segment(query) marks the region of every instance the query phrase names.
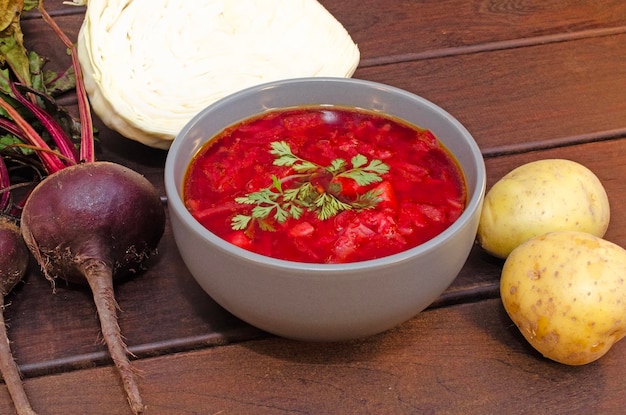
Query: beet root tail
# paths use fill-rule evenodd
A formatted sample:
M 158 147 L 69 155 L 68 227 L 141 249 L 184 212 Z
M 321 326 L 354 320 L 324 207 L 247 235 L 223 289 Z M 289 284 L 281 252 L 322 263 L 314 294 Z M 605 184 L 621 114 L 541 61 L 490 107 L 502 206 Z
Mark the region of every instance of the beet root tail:
M 0 371 L 8 390 L 18 415 L 36 415 L 36 412 L 32 409 L 25 391 L 23 385 L 18 367 L 13 358 L 8 337 L 3 313 L 4 309 L 4 298 L 0 295 Z
M 122 380 L 123 386 L 126 392 L 129 404 L 134 414 L 142 414 L 145 409 L 136 380 L 135 371 L 131 364 L 127 347 L 123 340 L 117 318 L 118 306 L 114 296 L 112 270 L 107 264 L 100 260 L 90 259 L 81 267 L 92 291 L 100 322 L 103 338 L 108 348 L 109 352 Z

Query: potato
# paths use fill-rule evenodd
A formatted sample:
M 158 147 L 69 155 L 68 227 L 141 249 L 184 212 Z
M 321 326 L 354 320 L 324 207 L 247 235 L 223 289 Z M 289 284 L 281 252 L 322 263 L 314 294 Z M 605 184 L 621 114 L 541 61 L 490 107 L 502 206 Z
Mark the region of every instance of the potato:
M 595 174 L 583 165 L 573 161 L 561 159 L 545 159 L 528 163 L 516 168 L 499 180 L 486 194 L 477 233 L 477 240 L 484 250 L 497 257 L 506 258 L 513 249 L 531 237 L 554 231 L 567 230 L 583 231 L 599 237 L 603 237 L 608 227 L 610 216 L 610 208 L 606 192 L 602 184 Z
M 587 233 L 574 231 L 560 231 L 534 237 L 518 247 L 509 255 L 504 264 L 501 279 L 500 292 L 504 307 L 513 321 L 530 344 L 547 358 L 569 365 L 583 365 L 598 359 L 626 334 L 626 250 L 615 244 Z

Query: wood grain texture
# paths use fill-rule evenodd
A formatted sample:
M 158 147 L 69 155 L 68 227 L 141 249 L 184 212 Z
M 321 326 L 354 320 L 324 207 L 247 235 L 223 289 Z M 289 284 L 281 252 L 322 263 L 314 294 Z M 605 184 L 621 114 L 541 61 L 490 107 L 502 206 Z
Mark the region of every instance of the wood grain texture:
M 441 104 L 468 126 L 486 153 L 495 152 L 487 160 L 489 186 L 516 165 L 542 157 L 564 157 L 578 160 L 593 169 L 606 184 L 614 207 L 623 204 L 626 191 L 624 181 L 623 140 L 560 147 L 544 152 L 526 150 L 514 155 L 498 157 L 494 149 L 504 149 L 521 143 L 532 149 L 535 142 L 540 148 L 547 141 L 569 138 L 573 141 L 558 145 L 571 144 L 582 134 L 595 134 L 625 125 L 626 115 L 626 97 L 621 93 L 626 85 L 626 70 L 619 57 L 620 48 L 626 40 L 625 36 L 603 37 L 560 43 L 551 43 L 531 47 L 464 55 L 359 69 L 358 77 L 389 83 L 426 96 Z M 121 325 L 132 349 L 141 357 L 230 341 L 260 334 L 224 311 L 202 292 L 187 271 L 178 254 L 169 228 L 159 248 L 160 252 L 149 272 L 118 285 L 118 299 L 122 308 Z M 23 285 L 14 293 L 7 314 L 16 324 L 11 328 L 17 356 L 27 377 L 107 362 L 104 346 L 99 343 L 95 312 L 88 292 L 84 288 L 62 287 L 53 296 L 49 284 L 40 277 L 35 266 Z M 433 306 L 440 306 L 496 296 L 501 263 L 476 248 L 455 282 Z M 147 148 L 105 128 L 95 120 L 100 132 L 99 157 L 119 162 L 142 172 L 163 192 L 162 173 L 166 152 Z M 58 66 L 63 60 L 62 51 L 47 28 L 36 19 L 28 19 L 24 30 L 38 50 L 49 51 Z M 608 237 L 618 243 L 626 243 L 626 219 L 620 209 L 615 209 Z M 76 36 L 81 20 L 76 8 L 72 7 L 70 15 L 61 13 L 57 19 L 71 36 Z M 39 310 L 33 321 L 22 318 L 32 309 Z M 391 2 L 389 10 L 400 10 L 404 2 Z M 374 14 L 374 4 L 359 10 Z M 417 7 L 404 10 L 415 18 Z M 406 21 L 395 17 L 399 25 Z M 163 330 L 149 330 L 160 325 Z M 450 7 L 444 1 L 439 7 Z
M 465 48 L 471 49 L 478 46 L 485 49 L 504 47 L 517 43 L 525 43 L 524 38 L 536 43 L 622 32 L 626 31 L 626 4 L 619 0 L 590 1 L 484 0 L 320 0 L 321 4 L 345 27 L 361 50 L 363 67 L 403 60 L 423 59 L 435 56 L 464 53 Z M 84 8 L 64 4 L 61 0 L 46 0 L 45 5 L 50 14 L 61 19 L 84 14 Z M 38 13 L 34 11 L 26 14 L 23 19 L 27 21 L 37 19 Z M 79 26 L 68 25 L 74 30 Z
M 372 19 L 385 22 L 379 24 L 386 29 L 384 36 L 376 31 L 377 25 L 365 25 L 371 39 L 388 39 L 393 36 L 403 36 L 402 46 L 414 51 L 426 44 L 439 51 L 446 47 L 429 41 L 427 36 L 446 37 L 434 29 L 422 30 L 413 35 L 411 28 L 422 24 L 441 25 L 444 17 L 452 21 L 471 21 L 476 28 L 468 31 L 476 34 L 463 44 L 468 46 L 512 39 L 524 39 L 541 34 L 583 34 L 568 40 L 543 43 L 538 39 L 520 47 L 513 45 L 501 50 L 469 50 L 464 54 L 443 55 L 428 59 L 414 59 L 393 65 L 360 66 L 354 77 L 385 83 L 414 92 L 440 105 L 463 123 L 473 134 L 486 155 L 532 150 L 536 147 L 552 147 L 577 142 L 609 139 L 625 135 L 626 101 L 622 92 L 626 83 L 626 65 L 622 64 L 623 50 L 626 44 L 626 33 L 596 34 L 585 31 L 591 28 L 604 29 L 626 28 L 626 3 L 564 2 L 455 1 L 435 2 L 367 0 L 363 2 L 323 2 L 352 33 L 359 33 L 357 26 Z M 132 164 L 151 162 L 151 166 L 160 169 L 164 160 L 164 153 L 128 144 L 119 135 L 103 130 L 102 143 L 105 158 L 121 157 L 120 161 Z M 65 50 L 55 40 L 49 29 L 36 18 L 24 21 L 24 30 L 33 48 L 50 57 L 51 67 L 69 63 Z M 80 7 L 64 6 L 60 9 L 79 13 L 57 17 L 58 21 L 72 39 L 76 37 L 81 23 Z M 361 47 L 364 57 L 372 51 L 384 51 L 388 56 L 393 54 L 388 45 L 367 42 Z M 510 19 L 522 21 L 512 25 Z
M 140 357 L 153 356 L 172 352 L 266 336 L 227 313 L 207 296 L 188 273 L 177 251 L 169 228 L 159 248 L 160 253 L 148 271 L 118 284 L 116 291 L 121 310 L 120 323 L 130 349 Z M 11 323 L 10 332 L 19 364 L 27 377 L 109 363 L 104 347 L 100 342 L 95 310 L 90 295 L 84 287 L 58 286 L 56 294 L 52 294 L 50 285 L 38 273 L 36 269 L 32 269 L 24 284 L 8 297 L 11 304 L 5 314 Z M 626 204 L 626 159 L 622 156 L 626 150 L 626 140 L 609 141 L 487 159 L 489 186 L 511 169 L 523 163 L 542 158 L 560 157 L 575 160 L 590 167 L 604 183 L 614 208 L 610 227 L 606 238 L 626 247 L 626 213 L 618 207 Z M 475 248 L 457 278 L 449 288 L 432 306 L 439 307 L 498 296 L 498 283 L 502 262 Z
M 626 34 L 597 38 L 456 56 L 356 70 L 355 77 L 381 82 L 405 89 L 429 99 L 445 109 L 462 122 L 474 136 L 483 152 L 491 154 L 514 151 L 521 145 L 525 152 L 538 147 L 569 144 L 573 141 L 586 141 L 624 135 L 624 121 L 626 117 L 626 103 L 623 88 L 626 83 L 626 66 L 621 63 L 626 40 Z
M 626 346 L 620 344 L 600 361 L 578 369 L 545 361 L 526 344 L 503 311 L 498 298 L 498 283 L 502 262 L 475 248 L 456 280 L 431 308 L 389 333 L 345 344 L 303 344 L 273 337 L 251 327 L 226 312 L 201 290 L 183 265 L 169 226 L 149 270 L 116 286 L 121 328 L 142 372 L 141 386 L 151 414 L 278 413 L 493 414 L 622 413 L 626 398 L 623 376 Z M 605 184 L 613 210 L 607 239 L 626 247 L 626 152 L 626 65 L 622 64 L 626 40 L 626 2 L 615 0 L 598 1 L 482 0 L 320 0 L 352 34 L 362 53 L 362 62 L 354 77 L 385 83 L 422 95 L 443 107 L 470 129 L 485 155 L 489 186 L 513 168 L 528 161 L 553 157 L 573 159 L 592 169 Z M 122 390 L 100 338 L 96 314 L 89 292 L 85 288 L 59 285 L 55 294 L 33 264 L 25 281 L 8 297 L 6 313 L 13 348 L 35 406 L 43 414 L 128 414 Z M 98 158 L 119 162 L 144 174 L 163 192 L 163 168 L 167 153 L 127 140 L 95 120 L 99 131 Z M 23 24 L 27 44 L 50 59 L 49 66 L 55 70 L 70 64 L 64 50 L 34 11 L 24 15 Z M 84 9 L 49 0 L 45 4 L 71 38 L 77 38 Z M 6 388 L 0 385 L 0 413 L 13 414 Z M 75 96 L 61 98 L 74 111 Z
M 626 344 L 618 344 L 601 360 L 583 367 L 571 367 L 548 361 L 531 350 L 504 312 L 499 299 L 443 308 L 425 312 L 388 333 L 363 340 L 336 344 L 303 343 L 275 338 L 260 340 L 141 360 L 135 363 L 142 374 L 140 385 L 150 415 L 235 414 L 464 414 L 517 414 L 592 413 L 617 414 L 622 408 L 626 385 L 622 380 L 623 362 L 626 357 Z M 108 415 L 128 413 L 114 369 L 104 367 L 26 380 L 26 385 L 34 407 L 47 415 L 84 413 Z M 0 413 L 11 412 L 5 388 L 0 387 Z
M 344 25 L 362 51 L 363 67 L 406 60 L 425 59 L 438 56 L 466 53 L 473 50 L 489 50 L 526 43 L 525 38 L 534 43 L 550 42 L 571 38 L 624 31 L 626 27 L 626 4 L 618 0 L 598 2 L 593 1 L 483 0 L 407 0 L 397 1 L 375 0 L 321 0 L 322 4 Z

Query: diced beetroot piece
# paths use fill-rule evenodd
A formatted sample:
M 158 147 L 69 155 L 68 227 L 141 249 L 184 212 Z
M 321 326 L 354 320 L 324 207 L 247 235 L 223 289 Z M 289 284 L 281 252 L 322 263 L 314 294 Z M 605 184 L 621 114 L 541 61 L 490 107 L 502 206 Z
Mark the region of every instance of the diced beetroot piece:
M 310 236 L 314 233 L 315 229 L 313 225 L 309 222 L 304 222 L 293 225 L 288 232 L 290 236 L 295 238 L 298 237 L 306 237 Z
M 354 179 L 343 177 L 334 177 L 331 182 L 330 186 L 335 186 L 333 192 L 334 193 L 350 198 L 356 197 L 359 194 L 365 193 L 365 187 L 358 185 Z
M 397 232 L 397 224 L 394 218 L 389 214 L 384 212 L 379 214 L 374 217 L 375 221 L 376 228 L 376 232 L 380 235 L 387 238 L 392 238 Z
M 437 206 L 429 205 L 423 204 L 425 205 L 421 205 L 420 209 L 424 216 L 425 216 L 432 222 L 442 222 L 447 219 L 447 215 L 445 214 L 445 210 Z
M 387 181 L 383 181 L 374 188 L 375 191 L 379 191 L 380 193 L 378 197 L 382 200 L 381 201 L 378 206 L 379 208 L 384 209 L 386 208 L 395 209 L 397 208 L 397 201 L 396 194 L 393 187 L 391 183 Z
M 241 248 L 246 249 L 250 249 L 252 246 L 252 240 L 242 231 L 237 231 L 229 234 L 223 237 L 223 239 Z
M 430 148 L 440 148 L 440 146 L 438 140 L 432 132 L 428 130 L 421 130 L 417 135 L 418 139 L 422 142 L 427 144 Z
M 376 236 L 376 232 L 358 220 L 354 222 L 338 237 L 333 250 L 333 256 L 334 262 L 345 262 L 358 251 L 359 247 L 366 241 L 372 237 Z
M 289 116 L 283 117 L 282 126 L 286 129 L 295 132 L 301 132 L 306 129 L 315 127 L 319 125 L 323 125 L 324 123 L 322 114 L 317 112 L 302 112 L 300 113 L 295 113 Z

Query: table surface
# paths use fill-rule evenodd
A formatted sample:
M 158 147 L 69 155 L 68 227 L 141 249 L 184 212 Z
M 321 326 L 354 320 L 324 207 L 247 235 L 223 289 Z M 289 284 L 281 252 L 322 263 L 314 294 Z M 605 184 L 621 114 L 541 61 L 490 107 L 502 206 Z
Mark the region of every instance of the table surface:
M 543 358 L 528 345 L 505 313 L 497 290 L 502 263 L 475 248 L 454 283 L 429 309 L 391 331 L 365 339 L 339 344 L 305 343 L 278 338 L 249 326 L 219 307 L 196 284 L 181 261 L 168 226 L 149 271 L 116 285 L 121 327 L 141 375 L 140 386 L 149 414 L 319 414 L 323 413 L 426 414 L 622 413 L 626 402 L 626 342 L 618 344 L 599 361 L 580 367 L 565 366 Z M 353 77 L 386 83 L 418 94 L 445 108 L 470 130 L 485 156 L 489 186 L 509 170 L 525 162 L 545 158 L 567 158 L 583 163 L 597 174 L 607 189 L 613 213 L 606 239 L 626 247 L 626 181 L 626 2 L 620 0 L 591 1 L 529 0 L 321 0 L 322 4 L 342 22 L 362 51 L 362 61 Z M 121 383 L 101 341 L 95 308 L 87 289 L 59 284 L 55 293 L 34 266 L 23 282 L 8 298 L 9 337 L 33 406 L 41 414 L 130 414 Z M 95 121 L 101 132 L 98 158 L 117 161 L 143 173 L 163 192 L 164 151 L 151 149 L 121 137 Z M 22 22 L 27 44 L 60 67 L 67 63 L 65 50 L 36 13 L 27 13 Z M 64 5 L 60 1 L 47 1 L 47 8 L 72 39 L 76 39 L 85 9 Z M 0 384 L 0 414 L 15 413 L 5 387 Z M 73 97 L 67 97 L 67 105 L 74 106 Z

